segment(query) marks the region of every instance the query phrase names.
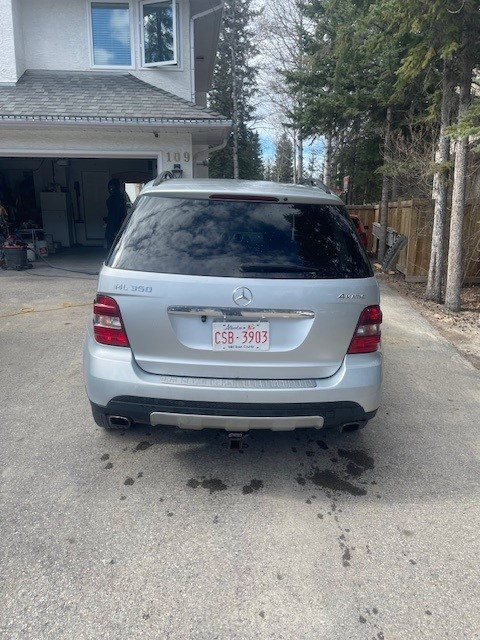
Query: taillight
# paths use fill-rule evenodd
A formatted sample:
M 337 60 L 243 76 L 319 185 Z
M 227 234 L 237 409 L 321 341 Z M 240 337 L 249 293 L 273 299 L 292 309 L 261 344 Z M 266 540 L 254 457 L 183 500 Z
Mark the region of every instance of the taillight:
M 93 316 L 94 337 L 98 343 L 114 346 L 129 347 L 129 342 L 123 324 L 119 307 L 116 301 L 110 297 L 101 295 L 97 295 L 94 303 Z
M 381 339 L 381 333 L 380 326 L 382 322 L 382 313 L 379 305 L 374 305 L 365 308 L 361 314 L 353 337 L 347 352 L 348 354 L 369 353 L 377 350 Z

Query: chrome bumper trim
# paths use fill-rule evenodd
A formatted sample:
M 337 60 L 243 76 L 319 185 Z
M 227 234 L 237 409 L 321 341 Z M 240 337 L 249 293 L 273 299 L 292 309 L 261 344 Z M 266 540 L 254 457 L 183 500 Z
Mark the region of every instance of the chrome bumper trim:
M 154 412 L 150 414 L 150 422 L 152 426 L 162 425 L 167 426 L 176 426 L 185 429 L 200 430 L 206 428 L 226 429 L 232 431 L 243 432 L 252 429 L 270 429 L 278 431 L 289 431 L 298 428 L 314 428 L 321 429 L 324 425 L 324 417 L 318 416 L 261 417 L 212 416 L 207 415 Z

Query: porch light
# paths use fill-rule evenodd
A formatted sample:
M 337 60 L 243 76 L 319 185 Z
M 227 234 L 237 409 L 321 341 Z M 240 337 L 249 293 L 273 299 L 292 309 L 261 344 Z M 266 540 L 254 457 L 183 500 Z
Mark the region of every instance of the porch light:
M 183 176 L 183 171 L 180 164 L 174 164 L 174 166 L 172 170 L 172 174 L 174 178 L 182 178 Z

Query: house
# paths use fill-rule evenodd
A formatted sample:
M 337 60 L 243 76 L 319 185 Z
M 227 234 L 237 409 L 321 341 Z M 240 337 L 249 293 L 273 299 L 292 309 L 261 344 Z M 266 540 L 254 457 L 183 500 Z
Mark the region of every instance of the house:
M 164 0 L 157 2 L 146 0 L 68 0 L 0 0 L 0 31 L 2 35 L 2 54 L 0 58 L 0 199 L 16 223 L 28 224 L 30 219 L 64 245 L 102 245 L 104 233 L 103 218 L 106 214 L 107 182 L 114 177 L 119 177 L 132 201 L 143 184 L 165 170 L 178 169 L 186 177 L 204 177 L 208 175 L 207 159 L 209 151 L 224 144 L 229 133 L 231 122 L 206 107 L 206 96 L 211 84 L 222 13 L 221 0 Z

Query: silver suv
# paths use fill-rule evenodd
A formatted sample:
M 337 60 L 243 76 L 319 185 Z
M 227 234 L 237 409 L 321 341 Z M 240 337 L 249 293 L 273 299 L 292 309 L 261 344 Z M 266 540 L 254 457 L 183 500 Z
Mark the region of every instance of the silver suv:
M 299 427 L 332 428 L 351 431 L 365 425 L 379 407 L 382 372 L 379 291 L 371 266 L 342 201 L 323 188 L 252 181 L 183 179 L 149 183 L 141 193 L 101 270 L 93 313 L 85 341 L 84 366 L 86 386 L 96 424 L 106 428 L 125 428 L 135 423 L 176 426 L 187 429 L 222 428 L 236 433 L 256 429 L 289 430 Z

